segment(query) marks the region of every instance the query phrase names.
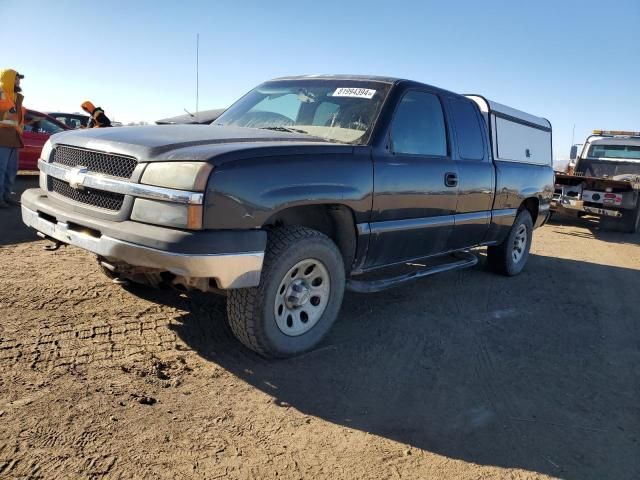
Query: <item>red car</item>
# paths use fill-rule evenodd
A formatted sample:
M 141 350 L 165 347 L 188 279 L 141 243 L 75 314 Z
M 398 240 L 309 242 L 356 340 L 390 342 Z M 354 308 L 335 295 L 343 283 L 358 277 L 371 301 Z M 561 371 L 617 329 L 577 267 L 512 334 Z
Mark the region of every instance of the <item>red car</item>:
M 19 170 L 38 170 L 37 162 L 41 152 L 42 148 L 51 135 L 70 129 L 67 126 L 46 114 L 32 110 L 26 110 L 25 123 L 23 135 L 24 148 L 19 151 Z

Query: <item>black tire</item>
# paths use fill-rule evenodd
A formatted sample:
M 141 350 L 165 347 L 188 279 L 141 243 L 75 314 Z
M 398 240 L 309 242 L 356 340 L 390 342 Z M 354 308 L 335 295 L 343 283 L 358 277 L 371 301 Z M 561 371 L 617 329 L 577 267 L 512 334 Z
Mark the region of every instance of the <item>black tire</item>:
M 600 218 L 600 227 L 604 230 L 627 233 L 636 233 L 640 228 L 640 203 L 632 210 L 627 210 L 623 211 L 623 216 L 619 218 L 606 217 L 604 216 Z
M 235 336 L 248 348 L 267 358 L 282 358 L 291 357 L 312 349 L 320 342 L 336 320 L 342 302 L 345 286 L 345 270 L 342 257 L 334 242 L 322 233 L 305 227 L 295 226 L 276 229 L 270 232 L 259 287 L 228 290 L 227 312 L 229 324 Z M 324 299 L 324 309 L 312 327 L 307 331 L 296 336 L 286 335 L 276 320 L 276 299 L 282 297 L 283 287 L 289 279 L 290 270 L 300 263 L 305 261 L 320 262 L 329 281 L 329 290 Z
M 526 210 L 522 210 L 518 214 L 508 236 L 500 245 L 488 247 L 487 254 L 488 264 L 493 271 L 507 276 L 514 276 L 519 274 L 523 269 L 528 259 L 532 239 L 533 227 L 533 223 L 530 213 Z M 514 252 L 516 248 L 516 241 L 520 236 L 523 228 L 526 228 L 526 244 L 520 247 L 522 251 L 517 261 L 514 257 Z

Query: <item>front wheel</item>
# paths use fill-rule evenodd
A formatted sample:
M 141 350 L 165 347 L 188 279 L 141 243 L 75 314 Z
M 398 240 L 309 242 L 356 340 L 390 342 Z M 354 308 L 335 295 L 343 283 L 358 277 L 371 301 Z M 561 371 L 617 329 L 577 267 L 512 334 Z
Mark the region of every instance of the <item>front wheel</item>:
M 500 245 L 488 247 L 487 252 L 488 263 L 492 270 L 503 275 L 512 276 L 518 275 L 523 269 L 528 259 L 532 239 L 533 227 L 533 222 L 530 213 L 526 210 L 522 210 L 518 214 L 507 238 Z
M 320 232 L 304 227 L 277 228 L 270 233 L 259 287 L 229 290 L 227 308 L 229 324 L 235 336 L 247 347 L 263 356 L 282 358 L 294 356 L 315 347 L 330 329 L 338 314 L 342 301 L 345 285 L 345 267 L 340 253 L 333 241 Z

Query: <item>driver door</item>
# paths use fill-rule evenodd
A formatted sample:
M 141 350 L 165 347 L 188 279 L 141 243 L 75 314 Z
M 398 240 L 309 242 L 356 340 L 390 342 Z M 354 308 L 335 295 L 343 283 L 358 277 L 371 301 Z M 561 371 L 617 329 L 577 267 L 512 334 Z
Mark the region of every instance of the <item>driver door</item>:
M 374 151 L 374 194 L 371 227 L 372 236 L 367 257 L 367 267 L 377 267 L 424 257 L 447 251 L 450 237 L 453 231 L 458 192 L 458 172 L 456 162 L 452 159 L 450 143 L 441 99 L 437 93 L 426 90 L 407 90 L 398 104 L 390 127 L 388 147 Z

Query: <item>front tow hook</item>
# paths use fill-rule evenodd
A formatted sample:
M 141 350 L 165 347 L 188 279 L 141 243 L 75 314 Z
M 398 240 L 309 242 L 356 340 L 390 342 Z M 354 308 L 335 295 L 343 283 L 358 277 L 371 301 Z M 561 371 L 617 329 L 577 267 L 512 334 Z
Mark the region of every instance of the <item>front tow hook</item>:
M 37 232 L 37 235 L 41 238 L 45 240 L 48 240 L 50 243 L 44 246 L 43 249 L 47 251 L 55 251 L 59 249 L 64 243 L 61 242 L 46 235 L 41 232 Z

